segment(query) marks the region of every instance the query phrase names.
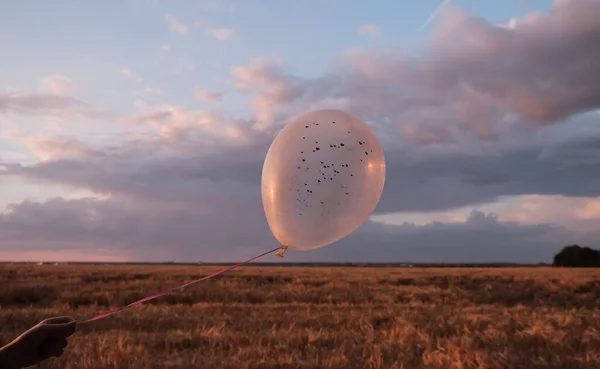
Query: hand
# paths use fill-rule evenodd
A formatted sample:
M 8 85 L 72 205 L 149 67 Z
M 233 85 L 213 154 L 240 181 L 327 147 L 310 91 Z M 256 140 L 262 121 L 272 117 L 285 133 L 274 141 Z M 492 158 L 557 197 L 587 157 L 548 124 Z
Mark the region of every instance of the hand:
M 76 331 L 77 321 L 70 317 L 58 317 L 44 320 L 21 335 L 9 344 L 0 349 L 0 369 L 20 369 L 35 365 L 51 357 L 60 357 L 68 344 L 67 339 Z

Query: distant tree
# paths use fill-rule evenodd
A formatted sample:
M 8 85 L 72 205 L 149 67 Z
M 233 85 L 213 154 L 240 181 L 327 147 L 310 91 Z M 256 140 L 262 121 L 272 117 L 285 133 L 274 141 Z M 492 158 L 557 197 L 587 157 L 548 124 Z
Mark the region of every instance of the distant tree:
M 600 267 L 600 250 L 592 249 L 588 247 L 582 247 L 578 245 L 569 245 L 571 246 L 566 246 L 558 253 L 554 257 L 553 265 L 561 267 Z

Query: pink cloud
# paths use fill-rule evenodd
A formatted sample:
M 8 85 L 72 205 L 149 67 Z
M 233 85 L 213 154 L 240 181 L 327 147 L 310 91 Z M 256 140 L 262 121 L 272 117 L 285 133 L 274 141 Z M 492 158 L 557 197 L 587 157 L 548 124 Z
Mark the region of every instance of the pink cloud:
M 72 80 L 64 76 L 58 75 L 54 75 L 52 76 L 48 76 L 43 78 L 41 83 L 42 89 L 47 91 L 54 95 L 64 95 L 62 96 L 70 95 L 73 93 L 75 86 Z
M 146 112 L 121 119 L 123 123 L 142 127 L 148 127 L 153 129 L 157 136 L 150 136 L 156 145 L 155 139 L 163 140 L 162 144 L 202 142 L 206 148 L 218 148 L 227 143 L 236 145 L 245 143 L 255 135 L 251 128 L 243 122 L 233 119 L 227 118 L 220 114 L 211 111 L 187 109 L 175 106 L 166 105 Z
M 253 109 L 260 126 L 268 126 L 273 122 L 274 116 L 274 110 L 277 105 L 289 103 L 294 94 L 292 83 L 292 78 L 284 72 L 282 64 L 275 61 L 268 61 L 260 59 L 256 59 L 247 66 L 235 66 L 231 68 L 231 72 L 235 79 L 235 86 L 242 92 L 260 91 L 253 104 Z
M 235 31 L 234 29 L 230 28 L 210 28 L 206 31 L 210 36 L 220 41 L 224 41 L 229 39 L 234 35 Z

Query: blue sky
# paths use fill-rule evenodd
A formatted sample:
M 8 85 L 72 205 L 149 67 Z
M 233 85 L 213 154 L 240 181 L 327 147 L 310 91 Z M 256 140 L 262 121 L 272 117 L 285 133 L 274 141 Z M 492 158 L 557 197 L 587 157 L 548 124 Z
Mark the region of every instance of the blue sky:
M 119 2 L 3 2 L 0 6 L 0 43 L 3 47 L 0 69 L 0 160 L 0 199 L 6 229 L 19 235 L 29 223 L 50 225 L 46 232 L 58 232 L 64 219 L 28 219 L 24 213 L 32 203 L 52 213 L 59 199 L 67 217 L 91 207 L 95 214 L 110 205 L 126 206 L 131 223 L 160 222 L 143 218 L 142 203 L 157 201 L 156 192 L 148 200 L 140 197 L 144 191 L 181 191 L 189 196 L 200 196 L 194 210 L 177 208 L 172 199 L 154 204 L 154 209 L 169 209 L 170 217 L 190 218 L 205 202 L 181 172 L 162 179 L 155 168 L 197 165 L 194 171 L 207 172 L 213 155 L 238 168 L 229 156 L 243 149 L 256 167 L 274 132 L 251 127 L 258 121 L 265 127 L 280 127 L 290 116 L 318 106 L 340 105 L 381 127 L 380 135 L 390 153 L 392 184 L 371 223 L 364 228 L 386 226 L 406 237 L 406 223 L 428 233 L 438 223 L 464 231 L 477 224 L 479 212 L 512 236 L 531 233 L 531 258 L 545 258 L 552 252 L 537 247 L 560 232 L 565 242 L 590 239 L 597 199 L 592 185 L 582 186 L 591 151 L 581 150 L 564 160 L 583 160 L 574 164 L 554 163 L 555 155 L 576 146 L 573 142 L 595 136 L 597 117 L 593 85 L 567 94 L 564 90 L 587 72 L 569 68 L 572 61 L 560 56 L 573 51 L 579 59 L 587 49 L 560 51 L 598 37 L 591 18 L 597 9 L 590 0 L 432 1 L 380 1 L 376 3 L 340 1 L 188 1 L 131 0 Z M 28 258 L 42 251 L 50 258 L 94 257 L 102 248 L 113 258 L 137 258 L 149 235 L 111 235 L 106 225 L 93 222 L 84 229 L 99 227 L 91 240 L 63 236 L 45 246 L 43 242 L 0 239 L 0 258 Z M 217 195 L 256 205 L 253 180 L 239 178 Z M 219 259 L 231 258 L 236 253 L 196 250 L 175 236 L 155 246 L 154 258 L 162 258 L 161 249 L 168 242 L 182 243 L 181 258 L 191 253 Z M 570 169 L 573 183 L 545 189 L 534 187 L 535 176 Z M 344 242 L 308 258 L 345 259 Z M 390 258 L 428 259 L 416 250 L 398 248 Z M 510 162 L 520 155 L 533 165 L 520 174 Z M 222 143 L 209 154 L 193 145 L 212 139 Z M 255 225 L 257 242 L 271 242 L 263 222 Z M 518 175 L 526 179 L 490 185 L 480 183 Z M 238 239 L 215 238 L 234 249 L 245 249 Z M 425 111 L 414 101 L 437 101 L 437 106 Z M 563 202 L 571 216 L 548 210 Z M 207 173 L 208 187 L 219 182 Z M 87 171 L 107 177 L 85 178 Z M 86 168 L 72 171 L 73 160 Z M 549 227 L 543 237 L 535 232 L 541 227 Z M 490 258 L 512 259 L 508 252 Z M 122 254 L 123 244 L 135 251 Z M 347 243 L 359 243 L 361 233 Z M 476 256 L 485 259 L 485 247 Z M 456 94 L 446 87 L 454 83 Z M 177 233 L 170 227 L 163 234 Z

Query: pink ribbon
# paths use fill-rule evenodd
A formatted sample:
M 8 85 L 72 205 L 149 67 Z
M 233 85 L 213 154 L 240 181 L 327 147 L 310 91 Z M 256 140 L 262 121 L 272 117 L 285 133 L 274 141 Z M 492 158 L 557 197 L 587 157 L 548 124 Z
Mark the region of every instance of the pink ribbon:
M 135 306 L 154 299 L 180 291 L 189 286 L 196 283 L 213 278 L 236 268 L 249 263 L 255 260 L 272 253 L 282 248 L 281 246 L 274 249 L 237 264 L 230 266 L 206 276 L 196 280 L 187 283 L 177 287 L 172 288 L 166 291 L 155 294 L 144 298 L 119 308 L 99 315 L 79 323 L 77 324 L 85 324 L 100 320 L 117 313 L 127 308 Z

